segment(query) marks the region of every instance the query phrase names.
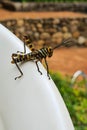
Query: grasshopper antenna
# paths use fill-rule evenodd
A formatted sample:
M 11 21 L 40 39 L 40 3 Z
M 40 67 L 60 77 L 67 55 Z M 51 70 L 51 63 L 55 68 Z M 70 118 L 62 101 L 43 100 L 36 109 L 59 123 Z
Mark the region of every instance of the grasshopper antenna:
M 62 46 L 69 47 L 73 45 L 74 45 L 75 42 L 74 41 L 72 38 L 67 38 L 69 39 L 64 39 L 61 44 L 59 44 L 53 48 L 53 50 Z

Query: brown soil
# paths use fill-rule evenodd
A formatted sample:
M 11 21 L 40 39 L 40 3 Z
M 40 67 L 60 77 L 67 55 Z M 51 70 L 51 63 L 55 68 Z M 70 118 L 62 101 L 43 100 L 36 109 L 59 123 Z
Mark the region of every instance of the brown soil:
M 15 19 L 22 18 L 34 18 L 32 19 L 39 18 L 57 18 L 55 17 L 59 18 L 57 17 L 62 18 L 76 18 L 87 17 L 87 15 L 85 14 L 80 13 L 68 12 L 14 12 L 6 10 L 1 8 L 0 11 L 0 20 L 10 19 L 14 19 L 17 18 Z
M 86 60 L 87 56 L 86 58 L 87 54 L 87 48 L 82 48 L 73 47 L 69 48 L 62 48 L 54 51 L 54 54 L 52 58 L 47 60 L 49 61 L 49 65 L 50 69 L 56 72 L 58 71 L 65 75 L 73 75 L 75 71 L 80 70 L 85 71 L 83 72 L 87 73 L 87 62 Z
M 48 59 L 49 66 L 50 70 L 57 72 L 58 71 L 65 75 L 65 74 L 70 75 L 72 75 L 75 71 L 80 70 L 85 71 L 83 72 L 87 73 L 87 63 L 86 59 L 87 53 L 87 48 L 79 48 L 73 47 L 68 49 L 66 48 L 62 48 L 54 51 L 54 54 L 52 58 Z M 55 17 L 64 18 L 78 18 L 87 17 L 87 15 L 85 14 L 69 12 L 12 12 L 5 10 L 1 8 L 0 11 L 0 20 L 12 19 L 25 18 L 57 18 Z

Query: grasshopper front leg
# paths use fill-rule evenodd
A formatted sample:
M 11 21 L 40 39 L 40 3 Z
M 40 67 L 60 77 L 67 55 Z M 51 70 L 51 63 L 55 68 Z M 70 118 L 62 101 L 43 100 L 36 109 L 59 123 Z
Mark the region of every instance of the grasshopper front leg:
M 50 80 L 49 72 L 49 69 L 48 64 L 46 58 L 44 58 L 46 67 L 47 69 L 47 75 Z

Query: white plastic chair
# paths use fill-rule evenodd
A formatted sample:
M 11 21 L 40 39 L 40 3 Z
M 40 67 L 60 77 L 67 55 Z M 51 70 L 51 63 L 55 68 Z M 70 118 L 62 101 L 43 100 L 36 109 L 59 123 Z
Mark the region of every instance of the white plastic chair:
M 11 57 L 12 53 L 19 51 L 23 51 L 23 46 L 22 42 L 18 38 L 2 25 L 0 23 L 0 130 L 74 130 L 74 128 L 68 112 L 63 100 L 52 79 L 49 80 L 47 76 L 46 71 L 43 66 L 39 63 L 40 70 L 42 71 L 43 75 L 40 75 L 37 70 L 35 63 L 31 62 L 27 62 L 20 66 L 24 74 L 20 79 L 14 80 L 15 76 L 17 76 L 19 73 L 15 65 L 11 64 Z M 28 48 L 26 52 L 29 52 Z

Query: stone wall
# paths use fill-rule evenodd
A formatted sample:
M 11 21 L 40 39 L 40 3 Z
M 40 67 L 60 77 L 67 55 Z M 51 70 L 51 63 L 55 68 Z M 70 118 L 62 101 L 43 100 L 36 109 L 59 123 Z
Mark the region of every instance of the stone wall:
M 59 2 L 40 2 L 42 3 L 38 2 L 34 3 L 36 2 L 27 2 L 23 3 L 19 2 L 15 2 L 4 0 L 2 1 L 1 2 L 4 8 L 7 8 L 8 10 L 19 11 L 67 11 L 82 12 L 87 13 L 87 3 L 85 2 L 74 2 L 73 3 L 71 2 L 72 3 L 67 2 L 69 3 L 65 2 L 67 3 L 62 2 L 58 3 Z
M 33 43 L 34 44 L 38 47 L 45 46 L 50 46 L 50 45 L 54 47 L 55 46 L 58 44 L 60 44 L 64 38 L 65 39 L 71 37 L 74 39 L 76 44 L 75 45 L 80 47 L 87 46 L 87 20 L 86 18 L 80 19 L 63 19 L 54 18 L 56 19 L 49 18 L 51 19 L 21 19 L 17 20 L 13 19 L 11 20 L 1 21 L 1 23 L 13 32 L 18 37 L 22 40 L 24 34 L 25 35 L 30 35 L 31 39 L 32 39 Z

